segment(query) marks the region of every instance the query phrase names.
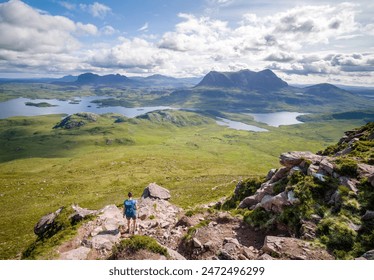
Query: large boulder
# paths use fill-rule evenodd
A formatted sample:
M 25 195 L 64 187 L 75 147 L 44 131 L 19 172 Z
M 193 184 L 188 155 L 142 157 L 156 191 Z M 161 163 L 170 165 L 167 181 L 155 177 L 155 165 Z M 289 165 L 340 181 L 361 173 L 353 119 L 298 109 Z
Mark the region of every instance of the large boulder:
M 153 198 L 166 200 L 170 199 L 171 196 L 169 190 L 166 189 L 160 186 L 155 183 L 150 183 L 144 190 L 142 196 L 142 198 L 149 198 L 147 197 Z
M 280 156 L 280 163 L 284 166 L 291 168 L 291 167 L 296 166 L 300 164 L 304 161 L 307 160 L 313 162 L 318 162 L 318 163 L 322 160 L 322 156 L 317 155 L 310 152 L 303 152 L 296 151 L 292 152 L 282 153 Z
M 59 209 L 52 213 L 50 213 L 42 217 L 37 223 L 34 227 L 34 233 L 40 237 L 44 235 L 55 223 L 55 219 L 56 219 L 63 209 L 63 207 L 60 207 Z
M 73 203 L 72 208 L 74 211 L 70 218 L 71 218 L 73 222 L 78 222 L 82 220 L 88 216 L 95 215 L 96 215 L 100 212 L 96 210 L 91 210 L 83 208 Z

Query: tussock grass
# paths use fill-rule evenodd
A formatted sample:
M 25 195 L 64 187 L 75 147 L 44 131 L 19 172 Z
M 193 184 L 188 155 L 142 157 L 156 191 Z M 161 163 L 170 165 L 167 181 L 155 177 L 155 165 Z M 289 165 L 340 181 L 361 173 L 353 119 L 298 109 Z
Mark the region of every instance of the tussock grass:
M 157 241 L 149 236 L 134 235 L 129 238 L 130 239 L 125 239 L 123 240 L 114 248 L 113 253 L 110 259 L 118 259 L 118 256 L 122 254 L 124 252 L 122 251 L 127 251 L 131 254 L 143 249 L 158 254 L 164 255 L 165 257 L 169 257 L 169 255 L 166 248 L 157 243 Z

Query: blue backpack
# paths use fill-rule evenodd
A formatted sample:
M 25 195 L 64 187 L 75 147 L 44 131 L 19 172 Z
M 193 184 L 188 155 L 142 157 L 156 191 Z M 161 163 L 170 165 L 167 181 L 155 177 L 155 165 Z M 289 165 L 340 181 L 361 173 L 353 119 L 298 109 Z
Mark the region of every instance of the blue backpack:
M 134 200 L 126 200 L 124 201 L 125 215 L 128 217 L 134 217 L 136 214 L 136 201 Z

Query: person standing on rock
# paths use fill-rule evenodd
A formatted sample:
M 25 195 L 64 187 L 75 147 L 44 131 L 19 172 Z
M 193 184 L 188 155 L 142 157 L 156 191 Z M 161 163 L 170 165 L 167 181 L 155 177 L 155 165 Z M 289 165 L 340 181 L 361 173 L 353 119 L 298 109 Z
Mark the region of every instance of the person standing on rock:
M 127 223 L 127 230 L 126 232 L 130 233 L 131 231 L 131 218 L 133 221 L 133 227 L 132 232 L 135 233 L 136 229 L 136 215 L 137 205 L 136 200 L 135 200 L 131 197 L 133 196 L 131 192 L 129 192 L 128 195 L 128 200 L 127 198 L 124 202 L 124 212 L 123 216 L 125 217 L 126 215 Z

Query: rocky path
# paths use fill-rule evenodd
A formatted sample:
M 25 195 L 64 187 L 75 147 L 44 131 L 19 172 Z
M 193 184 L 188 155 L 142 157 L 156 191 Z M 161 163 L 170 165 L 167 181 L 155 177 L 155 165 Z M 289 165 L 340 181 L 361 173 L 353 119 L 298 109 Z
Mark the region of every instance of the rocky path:
M 145 235 L 153 238 L 162 246 L 166 248 L 171 259 L 193 259 L 197 260 L 208 259 L 244 260 L 253 259 L 331 259 L 332 257 L 324 250 L 313 247 L 306 241 L 298 239 L 287 237 L 287 232 L 265 232 L 251 227 L 240 219 L 232 216 L 228 213 L 214 210 L 208 211 L 209 206 L 204 206 L 204 210 L 188 218 L 182 209 L 168 202 L 168 190 L 151 183 L 145 190 L 142 197 L 138 201 L 137 235 Z M 72 218 L 80 220 L 87 215 L 95 215 L 94 219 L 85 223 L 79 228 L 78 233 L 74 238 L 63 244 L 57 249 L 58 259 L 67 260 L 108 259 L 112 255 L 113 249 L 122 239 L 131 238 L 131 234 L 125 233 L 127 223 L 122 214 L 124 210 L 114 205 L 109 205 L 100 210 L 90 210 L 74 205 L 75 214 Z M 124 252 L 117 254 L 120 258 L 129 259 L 165 259 L 164 256 L 144 250 L 141 250 L 131 255 Z

